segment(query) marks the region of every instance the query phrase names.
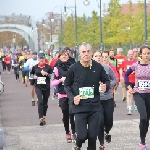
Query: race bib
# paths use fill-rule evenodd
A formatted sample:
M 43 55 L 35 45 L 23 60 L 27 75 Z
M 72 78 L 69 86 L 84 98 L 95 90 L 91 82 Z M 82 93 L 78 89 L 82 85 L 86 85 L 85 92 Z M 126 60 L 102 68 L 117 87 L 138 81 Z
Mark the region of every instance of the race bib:
M 79 88 L 79 94 L 82 100 L 83 99 L 94 98 L 94 87 L 81 87 L 83 88 Z
M 46 80 L 45 82 L 46 78 L 47 77 L 38 77 L 37 80 L 37 84 L 46 84 Z
M 125 60 L 123 59 L 117 59 L 117 63 L 119 64 L 123 64 L 121 63 Z
M 138 80 L 138 89 L 141 90 L 150 90 L 150 80 Z

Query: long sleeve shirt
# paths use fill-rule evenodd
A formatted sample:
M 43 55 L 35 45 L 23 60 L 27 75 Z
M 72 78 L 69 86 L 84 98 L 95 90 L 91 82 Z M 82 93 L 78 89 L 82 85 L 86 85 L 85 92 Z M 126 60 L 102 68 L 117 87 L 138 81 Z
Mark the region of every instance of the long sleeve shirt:
M 106 73 L 108 76 L 110 80 L 110 89 L 106 92 L 105 93 L 101 92 L 100 95 L 100 100 L 108 100 L 112 98 L 113 98 L 113 93 L 111 89 L 112 87 L 113 89 L 116 84 L 116 77 L 112 69 L 107 65 L 103 65 L 104 69 L 106 72 Z
M 72 111 L 73 113 L 84 112 L 97 111 L 101 111 L 100 97 L 99 88 L 99 82 L 106 84 L 106 93 L 110 88 L 110 82 L 108 77 L 102 65 L 92 60 L 92 63 L 90 67 L 83 67 L 80 61 L 71 66 L 69 70 L 64 84 L 65 84 L 65 90 L 69 98 L 69 102 L 72 107 Z M 81 94 L 81 91 L 84 92 L 86 92 L 88 95 L 89 93 L 88 98 L 84 99 L 80 98 L 80 103 L 77 105 L 74 104 L 74 97 Z M 83 89 L 88 89 L 84 91 L 82 91 L 82 90 Z M 88 90 L 89 89 L 91 90 Z

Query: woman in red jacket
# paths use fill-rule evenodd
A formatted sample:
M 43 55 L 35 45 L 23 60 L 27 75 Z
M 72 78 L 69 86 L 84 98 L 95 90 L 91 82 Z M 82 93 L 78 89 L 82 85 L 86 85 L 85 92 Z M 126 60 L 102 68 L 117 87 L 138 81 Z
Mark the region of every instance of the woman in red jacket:
M 4 62 L 6 63 L 7 71 L 8 69 L 8 74 L 10 74 L 11 64 L 11 58 L 7 53 L 5 59 L 4 57 Z

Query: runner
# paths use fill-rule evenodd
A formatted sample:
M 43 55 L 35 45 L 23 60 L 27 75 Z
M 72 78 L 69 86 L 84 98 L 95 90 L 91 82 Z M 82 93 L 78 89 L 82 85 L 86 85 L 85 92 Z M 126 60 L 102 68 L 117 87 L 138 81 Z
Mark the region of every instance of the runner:
M 38 64 L 32 67 L 30 74 L 33 75 L 34 75 L 35 83 L 35 91 L 37 95 L 38 99 L 38 111 L 40 122 L 40 126 L 46 125 L 46 116 L 48 105 L 48 99 L 50 95 L 50 79 L 52 71 L 51 67 L 47 64 L 46 64 L 45 60 L 45 56 L 44 53 L 39 53 L 38 57 L 39 59 L 39 60 Z M 33 54 L 35 54 L 34 52 Z
M 5 61 L 4 61 L 6 56 L 4 55 L 6 54 L 2 53 L 2 57 L 0 58 L 2 58 L 2 62 L 3 74 L 6 72 L 6 65 Z
M 138 111 L 140 115 L 140 127 L 139 125 L 140 133 L 140 150 L 147 150 L 145 141 L 146 135 L 148 131 L 150 115 L 150 77 L 150 60 L 149 62 L 150 54 L 150 48 L 147 46 L 143 46 L 140 48 L 140 52 L 141 58 L 142 60 L 135 63 L 129 68 L 125 74 L 125 82 L 128 86 L 129 92 L 133 94 L 134 92 L 134 97 L 135 103 L 138 109 Z M 129 76 L 132 72 L 135 72 L 135 85 L 133 89 L 130 85 Z
M 126 99 L 125 95 L 126 91 L 125 87 L 124 78 L 122 72 L 120 72 L 121 66 L 122 68 L 122 63 L 126 58 L 122 53 L 122 48 L 118 48 L 117 51 L 117 55 L 115 57 L 117 60 L 117 69 L 119 76 L 122 88 L 122 97 L 123 95 L 122 100 L 125 101 Z
M 26 63 L 24 64 L 24 68 L 28 68 L 27 69 L 29 68 L 29 70 L 32 70 L 32 67 L 36 65 L 37 63 L 38 65 L 37 52 L 32 52 L 32 58 L 28 59 Z M 35 106 L 35 93 L 34 82 L 33 75 L 30 75 L 30 72 L 29 74 L 29 79 L 31 87 L 31 91 L 32 101 L 32 106 Z
M 76 136 L 75 130 L 74 115 L 72 114 L 69 115 L 69 105 L 68 102 L 69 100 L 67 96 L 65 91 L 64 90 L 64 82 L 66 78 L 69 67 L 72 64 L 67 60 L 69 59 L 69 55 L 67 51 L 66 50 L 62 50 L 59 54 L 58 58 L 60 59 L 57 61 L 57 65 L 58 66 L 54 67 L 54 79 L 55 80 L 51 81 L 52 86 L 57 86 L 58 84 L 58 93 L 59 103 L 59 107 L 61 108 L 63 115 L 63 119 L 64 126 L 66 133 L 66 138 L 68 143 L 72 142 L 72 140 L 75 140 Z M 71 139 L 71 134 L 69 128 L 69 117 L 70 115 L 70 121 L 72 132 L 72 137 Z
M 26 52 L 24 55 L 24 59 L 21 60 L 21 62 L 20 66 L 22 69 L 22 78 L 23 84 L 25 84 L 26 88 L 29 82 L 29 67 L 24 67 L 24 66 L 28 59 L 30 59 L 29 54 L 28 56 Z
M 110 86 L 108 77 L 103 67 L 95 61 L 91 60 L 92 54 L 92 49 L 91 45 L 87 43 L 83 43 L 79 48 L 79 55 L 81 59 L 78 62 L 71 66 L 67 75 L 65 82 L 65 90 L 69 98 L 70 110 L 70 112 L 74 113 L 75 117 L 75 125 L 77 133 L 77 138 L 75 141 L 74 150 L 80 150 L 82 146 L 82 145 L 88 138 L 88 150 L 96 150 L 96 142 L 98 131 L 99 123 L 103 116 L 102 108 L 102 104 L 100 102 L 100 98 L 99 87 L 100 85 L 103 92 L 108 91 Z M 88 124 L 88 128 L 87 130 L 87 126 Z
M 102 92 L 100 92 L 100 98 L 103 108 L 103 113 L 104 117 L 102 121 L 100 123 L 98 137 L 100 144 L 99 150 L 104 150 L 104 128 L 105 130 L 105 138 L 108 143 L 112 142 L 111 141 L 111 135 L 109 133 L 113 125 L 113 118 L 114 106 L 113 93 L 112 89 L 116 84 L 116 79 L 115 75 L 113 71 L 108 64 L 109 62 L 109 51 L 103 51 L 102 54 L 102 61 L 104 69 L 110 80 L 110 87 L 109 91 L 104 93 Z M 100 62 L 100 57 L 97 57 L 101 55 L 101 53 L 99 52 L 95 52 L 93 56 L 93 59 L 98 62 Z
M 8 74 L 10 74 L 11 66 L 11 58 L 7 53 L 6 56 L 4 59 L 4 61 L 6 65 L 8 72 Z
M 133 55 L 134 59 L 136 59 L 140 61 L 141 59 L 141 57 L 139 57 L 138 50 L 139 49 L 135 48 L 133 50 Z
M 137 62 L 137 59 L 134 59 L 133 56 L 134 55 L 133 50 L 129 50 L 127 54 L 127 57 L 129 57 L 122 62 L 122 66 L 120 71 L 123 75 L 123 72 L 126 72 L 133 63 Z M 129 93 L 128 85 L 126 85 L 127 95 L 127 107 L 128 111 L 127 115 L 132 115 L 132 106 L 135 106 L 133 105 L 134 103 L 133 94 Z M 135 84 L 135 74 L 133 73 L 129 75 L 129 78 L 130 86 L 133 88 Z
M 16 77 L 16 82 L 20 82 L 19 75 L 19 63 L 18 58 L 15 54 L 14 59 L 13 61 L 12 59 L 12 65 L 14 69 L 15 79 Z

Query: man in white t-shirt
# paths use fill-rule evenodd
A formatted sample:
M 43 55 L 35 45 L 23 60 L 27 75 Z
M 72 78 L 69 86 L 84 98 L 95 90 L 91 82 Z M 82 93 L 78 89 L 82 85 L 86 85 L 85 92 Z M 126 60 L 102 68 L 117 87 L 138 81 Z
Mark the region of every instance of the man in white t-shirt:
M 31 54 L 32 58 L 28 59 L 27 61 L 24 65 L 24 67 L 28 68 L 29 70 L 29 79 L 31 87 L 31 91 L 32 101 L 32 106 L 35 106 L 35 97 L 34 99 L 35 95 L 34 82 L 36 80 L 33 79 L 33 75 L 30 75 L 30 71 L 32 70 L 32 67 L 36 65 L 37 63 L 38 65 L 37 52 L 32 52 L 32 56 Z

